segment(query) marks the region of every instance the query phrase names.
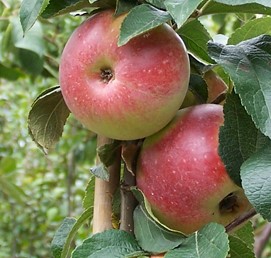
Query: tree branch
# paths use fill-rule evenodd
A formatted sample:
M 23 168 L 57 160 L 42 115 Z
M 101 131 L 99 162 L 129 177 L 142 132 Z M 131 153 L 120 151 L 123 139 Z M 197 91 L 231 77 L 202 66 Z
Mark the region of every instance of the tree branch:
M 120 174 L 120 165 L 121 161 L 120 148 L 115 158 L 114 162 L 108 169 L 110 177 L 108 182 L 98 178 L 95 179 L 94 205 L 93 222 L 93 234 L 101 232 L 105 230 L 113 228 L 112 225 L 112 200 L 114 193 L 119 186 Z M 106 144 L 111 142 L 112 140 L 106 137 L 98 136 L 97 143 L 97 147 L 102 146 Z M 97 163 L 101 163 L 98 157 L 97 159 Z
M 130 190 L 130 187 L 135 185 L 135 177 L 127 168 L 125 164 L 124 171 L 123 181 L 121 184 L 121 212 L 120 225 L 120 229 L 126 231 L 130 233 L 133 233 L 134 228 L 133 217 L 133 212 L 137 204 L 137 200 L 135 198 L 133 194 Z
M 233 230 L 240 225 L 246 221 L 250 219 L 255 215 L 257 214 L 256 210 L 255 209 L 251 209 L 251 210 L 243 214 L 236 219 L 232 222 L 226 226 L 226 232 L 228 233 Z
M 260 235 L 256 237 L 255 238 L 255 242 L 254 249 L 256 257 L 258 258 L 262 257 L 262 254 L 265 247 L 268 242 L 269 240 L 270 242 L 271 230 L 271 223 L 267 223 L 264 228 Z

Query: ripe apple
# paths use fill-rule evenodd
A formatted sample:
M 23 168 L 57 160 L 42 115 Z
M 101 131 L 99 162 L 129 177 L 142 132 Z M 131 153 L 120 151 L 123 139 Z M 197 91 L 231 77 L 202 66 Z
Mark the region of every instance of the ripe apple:
M 76 29 L 68 41 L 63 51 L 59 70 L 60 76 L 60 85 L 65 102 L 72 113 L 85 127 L 94 132 L 112 138 L 122 140 L 129 140 L 143 138 L 156 132 L 165 126 L 173 118 L 180 107 L 188 88 L 190 69 L 188 55 L 183 42 L 171 27 L 165 24 L 151 30 L 132 39 L 123 46 L 118 47 L 117 42 L 119 37 L 121 24 L 127 14 L 114 17 L 114 10 L 107 10 L 92 16 Z
M 203 104 L 186 108 L 179 111 L 176 116 L 167 126 L 157 133 L 145 139 L 138 159 L 137 168 L 137 186 L 143 192 L 150 204 L 153 212 L 160 222 L 172 229 L 178 230 L 186 234 L 190 234 L 210 222 L 215 222 L 227 225 L 244 212 L 252 208 L 244 193 L 243 189 L 236 185 L 230 178 L 227 173 L 224 165 L 218 153 L 218 140 L 219 128 L 223 123 L 223 108 L 221 105 L 209 104 Z

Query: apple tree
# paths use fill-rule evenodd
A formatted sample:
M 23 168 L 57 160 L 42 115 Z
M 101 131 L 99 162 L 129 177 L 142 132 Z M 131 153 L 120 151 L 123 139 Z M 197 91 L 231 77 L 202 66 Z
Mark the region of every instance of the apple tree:
M 270 27 L 271 2 L 263 0 L 198 0 L 194 1 L 154 0 L 139 1 L 133 0 L 73 0 L 67 1 L 23 0 L 20 9 L 20 22 L 25 36 L 31 33 L 37 20 L 49 20 L 74 15 L 86 20 L 71 36 L 62 54 L 59 69 L 59 86 L 52 86 L 39 94 L 30 108 L 28 119 L 29 132 L 39 148 L 46 153 L 58 143 L 69 115 L 76 118 L 97 135 L 97 159 L 95 167 L 90 168 L 90 176 L 95 175 L 95 190 L 91 184 L 86 185 L 85 197 L 82 201 L 85 211 L 76 218 L 66 217 L 52 239 L 52 250 L 54 257 L 154 257 L 159 254 L 164 257 L 260 257 L 262 250 L 257 242 L 254 249 L 253 223 L 258 219 L 270 233 L 271 205 L 271 84 L 271 44 Z M 88 238 L 74 248 L 72 244 L 80 227 L 90 222 Z M 267 236 L 261 245 L 266 243 Z

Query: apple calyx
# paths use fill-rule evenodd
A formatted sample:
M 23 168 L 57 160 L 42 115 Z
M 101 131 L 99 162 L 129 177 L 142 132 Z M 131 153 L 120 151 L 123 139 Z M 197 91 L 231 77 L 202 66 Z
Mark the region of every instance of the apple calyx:
M 111 68 L 107 67 L 103 68 L 101 68 L 100 72 L 100 76 L 103 82 L 107 84 L 108 83 L 112 80 L 113 77 L 114 79 L 114 74 Z
M 229 194 L 224 198 L 223 198 L 219 204 L 219 209 L 221 214 L 230 213 L 235 212 L 239 207 L 238 200 L 238 196 L 233 192 Z

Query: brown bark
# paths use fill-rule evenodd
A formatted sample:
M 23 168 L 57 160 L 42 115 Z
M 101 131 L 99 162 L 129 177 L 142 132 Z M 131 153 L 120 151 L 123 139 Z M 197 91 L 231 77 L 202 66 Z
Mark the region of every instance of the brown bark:
M 115 192 L 119 185 L 120 177 L 120 162 L 121 164 L 120 149 L 114 161 L 114 162 L 108 169 L 110 176 L 108 182 L 98 178 L 95 179 L 94 205 L 93 222 L 93 234 L 101 232 L 105 230 L 113 228 L 112 223 L 112 202 L 113 196 Z M 97 145 L 98 147 L 111 142 L 112 140 L 106 137 L 98 136 Z M 97 163 L 101 163 L 98 157 L 97 159 Z
M 120 229 L 129 232 L 129 233 L 133 233 L 134 228 L 133 217 L 133 212 L 137 204 L 137 200 L 135 198 L 133 194 L 130 190 L 130 187 L 135 185 L 135 175 L 134 175 L 129 171 L 128 170 L 126 166 L 125 165 L 124 172 L 123 181 L 121 185 L 121 212 L 120 225 Z

